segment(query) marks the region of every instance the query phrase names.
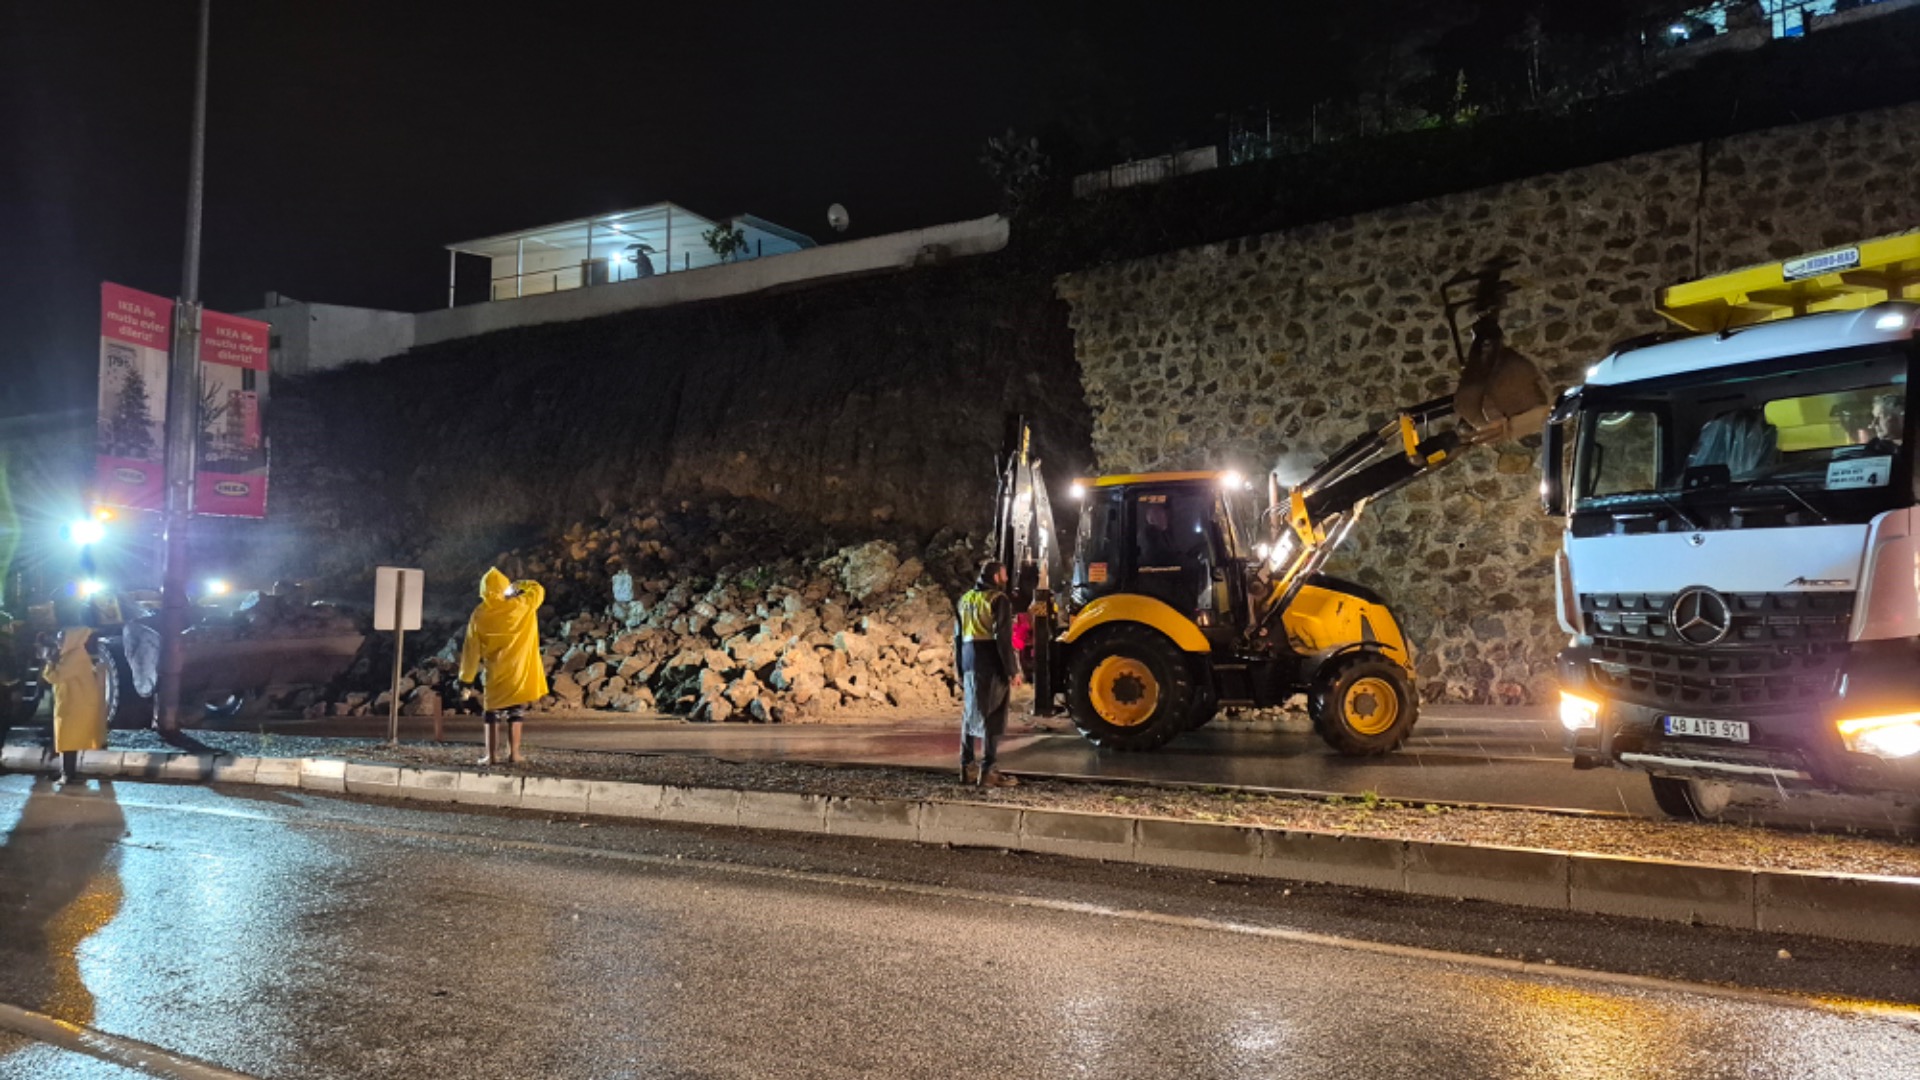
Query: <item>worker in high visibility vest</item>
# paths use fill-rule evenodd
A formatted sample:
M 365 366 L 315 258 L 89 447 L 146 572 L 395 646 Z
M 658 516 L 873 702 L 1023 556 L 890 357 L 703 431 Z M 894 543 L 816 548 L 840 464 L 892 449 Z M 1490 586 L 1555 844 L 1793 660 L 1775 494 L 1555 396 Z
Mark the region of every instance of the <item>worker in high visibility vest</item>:
M 992 787 L 1014 787 L 1019 782 L 996 769 L 998 743 L 1005 729 L 1011 689 L 1021 682 L 1011 642 L 1013 603 L 1004 591 L 1009 577 L 1003 563 L 990 560 L 982 565 L 974 587 L 958 601 L 954 639 L 956 670 L 960 676 L 963 695 L 960 782 Z M 981 743 L 977 760 L 974 740 Z

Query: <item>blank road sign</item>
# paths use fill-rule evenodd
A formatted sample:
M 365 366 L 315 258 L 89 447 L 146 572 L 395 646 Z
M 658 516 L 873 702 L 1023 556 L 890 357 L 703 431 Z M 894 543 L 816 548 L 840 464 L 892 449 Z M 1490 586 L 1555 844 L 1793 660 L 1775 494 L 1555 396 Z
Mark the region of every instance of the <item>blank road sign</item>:
M 383 566 L 377 568 L 374 608 L 374 629 L 379 630 L 417 630 L 421 628 L 424 570 Z M 399 620 L 396 626 L 396 612 Z

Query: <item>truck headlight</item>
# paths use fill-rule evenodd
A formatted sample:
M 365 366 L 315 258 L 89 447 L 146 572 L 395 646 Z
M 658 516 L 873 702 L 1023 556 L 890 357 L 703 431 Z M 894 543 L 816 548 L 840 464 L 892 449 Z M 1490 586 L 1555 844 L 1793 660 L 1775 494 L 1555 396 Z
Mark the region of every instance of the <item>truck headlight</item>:
M 1840 720 L 1836 726 L 1848 750 L 1887 759 L 1907 758 L 1920 753 L 1920 712 L 1894 715 Z
M 1575 732 L 1597 728 L 1600 703 L 1562 690 L 1560 706 L 1560 717 L 1563 727 L 1569 732 Z

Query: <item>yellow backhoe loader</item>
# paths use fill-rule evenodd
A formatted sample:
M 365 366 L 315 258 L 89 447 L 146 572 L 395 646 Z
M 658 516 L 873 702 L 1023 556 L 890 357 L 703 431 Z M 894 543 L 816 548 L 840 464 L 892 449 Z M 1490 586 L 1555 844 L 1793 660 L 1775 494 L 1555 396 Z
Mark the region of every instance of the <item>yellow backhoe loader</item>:
M 1064 704 L 1081 734 L 1100 747 L 1149 750 L 1212 719 L 1219 707 L 1275 707 L 1304 692 L 1318 733 L 1342 755 L 1390 753 L 1404 741 L 1418 716 L 1413 649 L 1386 598 L 1321 572 L 1372 501 L 1450 464 L 1465 448 L 1539 431 L 1551 401 L 1539 370 L 1501 341 L 1497 318 L 1504 287 L 1492 266 L 1447 283 L 1447 291 L 1470 285 L 1471 295 L 1446 307 L 1464 369 L 1454 394 L 1405 409 L 1380 429 L 1360 436 L 1321 463 L 1302 483 L 1284 487 L 1270 474 L 1264 487 L 1228 470 L 1114 475 L 1075 481 L 1069 492 L 1079 503 L 1078 525 L 1064 575 L 1044 483 L 1023 422 L 1001 462 L 1001 494 L 995 524 L 997 552 L 1015 571 L 1034 621 L 1032 662 L 1036 714 L 1053 714 Z M 1462 343 L 1455 312 L 1476 312 L 1469 346 Z

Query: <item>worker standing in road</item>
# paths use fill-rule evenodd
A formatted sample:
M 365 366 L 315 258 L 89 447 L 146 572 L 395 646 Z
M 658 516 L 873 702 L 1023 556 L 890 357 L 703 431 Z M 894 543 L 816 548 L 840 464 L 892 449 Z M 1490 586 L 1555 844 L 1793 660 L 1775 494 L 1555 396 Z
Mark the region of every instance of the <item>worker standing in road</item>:
M 524 706 L 545 697 L 550 692 L 541 657 L 537 627 L 537 613 L 544 600 L 544 587 L 531 580 L 512 582 L 497 568 L 490 568 L 480 581 L 480 603 L 471 615 L 462 649 L 458 679 L 461 684 L 473 683 L 484 667 L 483 718 L 485 726 L 485 754 L 478 762 L 482 765 L 524 762 L 521 747 Z M 503 747 L 499 729 L 502 722 L 509 726 L 507 741 Z
M 105 748 L 107 731 L 107 681 L 111 676 L 110 665 L 96 661 L 89 647 L 93 633 L 87 626 L 73 625 L 60 632 L 57 654 L 44 670 L 45 683 L 53 692 L 53 747 L 60 756 L 59 780 L 63 785 L 78 780 L 78 751 Z
M 1012 602 L 1004 592 L 1008 579 L 1006 568 L 997 560 L 983 563 L 973 589 L 963 595 L 958 603 L 955 631 L 955 665 L 961 679 L 963 695 L 963 726 L 961 742 L 961 782 L 993 787 L 1017 786 L 1018 781 L 999 772 L 996 767 L 998 743 L 1005 729 L 1011 687 L 1021 683 L 1011 643 Z M 980 754 L 976 762 L 974 739 L 980 739 Z

